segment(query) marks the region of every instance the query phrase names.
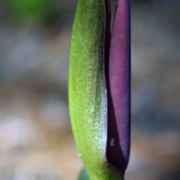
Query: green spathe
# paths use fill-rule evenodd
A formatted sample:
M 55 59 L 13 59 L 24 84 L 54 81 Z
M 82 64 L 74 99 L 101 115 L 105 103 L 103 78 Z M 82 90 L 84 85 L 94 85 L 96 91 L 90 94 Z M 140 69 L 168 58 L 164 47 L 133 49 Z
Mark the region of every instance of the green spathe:
M 78 3 L 73 28 L 70 57 L 69 72 L 69 107 L 73 132 L 78 150 L 82 159 L 90 179 L 91 180 L 120 180 L 121 178 L 120 173 L 110 166 L 106 160 L 107 127 L 107 96 L 104 70 L 104 45 L 105 39 L 106 13 L 105 0 L 79 0 Z

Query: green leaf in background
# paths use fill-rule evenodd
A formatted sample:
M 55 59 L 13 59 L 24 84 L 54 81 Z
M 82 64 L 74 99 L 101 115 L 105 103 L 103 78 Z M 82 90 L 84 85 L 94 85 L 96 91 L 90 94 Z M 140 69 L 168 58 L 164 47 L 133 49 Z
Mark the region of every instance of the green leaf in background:
M 10 14 L 11 17 L 15 20 L 23 22 L 35 22 L 44 20 L 51 14 L 52 10 L 52 4 L 50 0 L 8 0 L 8 6 Z

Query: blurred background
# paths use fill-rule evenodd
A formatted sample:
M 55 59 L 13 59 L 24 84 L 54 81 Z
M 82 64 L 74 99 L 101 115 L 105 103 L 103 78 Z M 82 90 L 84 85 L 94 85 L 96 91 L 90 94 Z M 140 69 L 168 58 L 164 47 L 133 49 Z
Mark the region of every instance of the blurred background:
M 76 0 L 0 0 L 0 143 L 0 180 L 75 180 L 78 174 L 82 164 L 78 156 L 72 136 L 69 119 L 67 103 L 67 74 L 69 50 L 73 16 L 74 15 Z M 180 1 L 176 0 L 137 0 L 132 2 L 132 146 L 130 162 L 126 176 L 126 180 L 176 180 L 180 179 L 180 121 L 180 49 Z

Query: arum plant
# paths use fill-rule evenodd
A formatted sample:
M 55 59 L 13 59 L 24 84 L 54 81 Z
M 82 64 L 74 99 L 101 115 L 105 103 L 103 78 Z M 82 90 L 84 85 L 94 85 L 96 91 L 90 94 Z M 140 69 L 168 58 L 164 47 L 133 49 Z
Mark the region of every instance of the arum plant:
M 128 164 L 130 144 L 130 0 L 117 0 L 113 18 L 111 18 L 110 7 L 110 0 L 78 0 L 77 8 L 73 28 L 70 56 L 69 73 L 69 107 L 72 127 L 77 147 L 87 173 L 89 180 L 120 180 L 124 179 L 124 175 Z M 84 178 L 86 174 L 83 170 Z M 110 19 L 113 19 L 112 24 Z

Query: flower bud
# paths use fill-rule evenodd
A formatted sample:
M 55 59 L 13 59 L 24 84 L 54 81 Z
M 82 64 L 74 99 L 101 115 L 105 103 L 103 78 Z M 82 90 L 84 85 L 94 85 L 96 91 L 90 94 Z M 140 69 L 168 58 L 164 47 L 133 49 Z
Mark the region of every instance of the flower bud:
M 112 32 L 110 35 L 111 27 L 110 5 L 109 0 L 78 0 L 77 8 L 73 28 L 71 46 L 69 70 L 69 84 L 68 86 L 70 115 L 73 133 L 80 156 L 83 161 L 86 170 L 91 180 L 119 180 L 123 178 L 128 162 L 129 157 L 130 117 L 130 43 L 129 0 L 121 0 L 117 2 L 113 24 Z

